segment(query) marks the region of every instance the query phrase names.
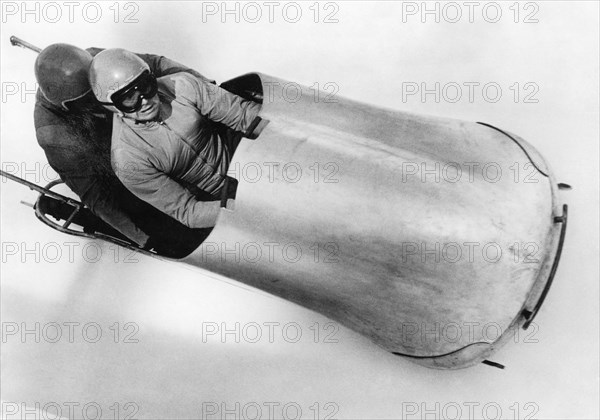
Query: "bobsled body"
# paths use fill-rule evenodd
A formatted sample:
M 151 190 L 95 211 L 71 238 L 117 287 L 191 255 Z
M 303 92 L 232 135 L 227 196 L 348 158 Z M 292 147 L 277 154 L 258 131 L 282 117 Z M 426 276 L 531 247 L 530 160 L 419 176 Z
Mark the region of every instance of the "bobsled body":
M 203 244 L 182 261 L 216 272 L 319 312 L 367 336 L 387 350 L 431 367 L 448 368 L 466 367 L 484 360 L 530 317 L 545 290 L 558 247 L 561 224 L 554 219 L 563 213 L 556 201 L 557 188 L 548 167 L 539 154 L 524 140 L 479 123 L 429 117 L 381 109 L 340 98 L 325 101 L 308 88 L 290 95 L 287 82 L 257 73 L 232 80 L 231 89 L 263 95 L 261 117 L 269 122 L 257 139 L 242 141 L 233 159 L 230 172 L 239 182 L 234 210 L 222 210 L 214 230 Z

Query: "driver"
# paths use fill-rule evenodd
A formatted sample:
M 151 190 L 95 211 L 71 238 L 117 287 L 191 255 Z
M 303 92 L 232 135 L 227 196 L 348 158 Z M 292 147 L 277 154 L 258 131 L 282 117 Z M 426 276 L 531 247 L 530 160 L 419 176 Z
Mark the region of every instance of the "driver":
M 252 101 L 243 99 L 199 77 L 186 73 L 178 73 L 165 76 L 155 75 L 146 62 L 131 52 L 121 49 L 108 49 L 94 57 L 90 70 L 90 82 L 97 100 L 115 113 L 112 140 L 112 163 L 117 176 L 132 193 L 191 228 L 207 228 L 215 225 L 220 206 L 219 198 L 225 188 L 228 166 L 241 134 L 250 134 L 260 121 L 258 117 L 260 105 Z

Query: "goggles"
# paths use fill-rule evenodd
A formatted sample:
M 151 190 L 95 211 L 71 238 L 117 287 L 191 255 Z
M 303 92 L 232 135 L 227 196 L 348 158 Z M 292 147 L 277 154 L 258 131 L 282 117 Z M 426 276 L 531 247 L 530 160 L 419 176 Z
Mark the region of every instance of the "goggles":
M 125 113 L 133 113 L 138 111 L 142 105 L 142 99 L 149 99 L 155 96 L 158 92 L 157 81 L 153 74 L 146 70 L 139 77 L 126 87 L 112 94 L 110 98 L 112 102 L 110 103 L 101 103 L 104 105 L 111 105 Z

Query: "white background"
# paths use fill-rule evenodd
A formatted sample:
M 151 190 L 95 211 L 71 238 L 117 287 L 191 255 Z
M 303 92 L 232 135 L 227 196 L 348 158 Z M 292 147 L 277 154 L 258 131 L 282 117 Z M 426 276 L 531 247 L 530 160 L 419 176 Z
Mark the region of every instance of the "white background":
M 1 310 L 3 328 L 77 322 L 73 344 L 68 342 L 66 326 L 58 344 L 32 335 L 2 336 L 2 406 L 16 418 L 25 418 L 24 409 L 55 402 L 66 418 L 72 402 L 74 417 L 81 417 L 84 403 L 99 404 L 104 418 L 113 418 L 118 402 L 122 418 L 136 409 L 139 418 L 222 418 L 255 417 L 258 405 L 263 418 L 295 417 L 298 406 L 306 419 L 335 413 L 335 418 L 495 418 L 499 409 L 503 418 L 525 417 L 535 412 L 534 418 L 598 418 L 598 2 L 521 2 L 516 24 L 513 2 L 498 2 L 502 16 L 493 24 L 496 9 L 480 1 L 469 23 L 469 7 L 458 1 L 463 18 L 450 24 L 457 11 L 440 2 L 440 23 L 435 23 L 435 15 L 403 15 L 403 7 L 423 7 L 420 2 L 354 2 L 320 3 L 316 24 L 313 2 L 301 3 L 302 16 L 293 24 L 294 11 L 280 1 L 270 23 L 268 5 L 258 2 L 263 17 L 251 24 L 256 12 L 240 2 L 238 14 L 223 15 L 221 2 L 204 4 L 219 9 L 215 15 L 203 14 L 202 2 L 104 2 L 84 7 L 86 3 L 75 1 L 71 23 L 67 4 L 27 3 L 32 14 L 23 14 L 22 2 L 3 2 L 1 41 L 1 159 L 5 168 L 37 183 L 46 183 L 45 158 L 35 139 L 33 124 L 34 95 L 33 52 L 10 47 L 9 35 L 17 35 L 41 47 L 60 41 L 81 46 L 118 47 L 164 55 L 183 63 L 220 82 L 254 70 L 311 86 L 336 83 L 339 95 L 388 108 L 489 123 L 515 132 L 533 144 L 549 162 L 558 181 L 571 184 L 575 189 L 560 196 L 570 205 L 569 227 L 563 257 L 550 294 L 536 320 L 537 326 L 500 350 L 493 359 L 508 366 L 503 371 L 483 365 L 456 371 L 429 370 L 383 351 L 359 335 L 335 325 L 325 330 L 327 319 L 302 308 L 228 280 L 210 276 L 176 263 L 167 263 L 100 244 L 77 240 L 44 227 L 19 200 L 34 201 L 35 194 L 18 185 L 2 181 L 1 222 L 2 247 Z M 269 342 L 267 326 L 259 343 L 203 335 L 203 325 L 236 324 L 276 322 L 273 344 Z M 436 84 L 480 82 L 471 103 L 466 86 L 458 102 L 415 95 L 402 99 L 406 82 Z M 82 338 L 82 325 L 93 322 L 101 326 L 103 335 L 96 344 Z M 295 344 L 282 335 L 282 326 L 295 322 L 301 327 L 302 338 Z M 481 86 L 492 81 L 503 88 L 497 103 L 482 95 Z M 124 343 L 124 323 L 135 322 L 137 343 Z M 527 82 L 536 84 L 535 103 L 524 103 Z M 115 345 L 110 325 L 119 322 L 119 343 Z M 518 81 L 521 93 L 516 103 L 512 86 Z M 323 334 L 333 331 L 335 343 L 326 343 Z M 318 323 L 321 334 L 315 344 L 314 324 Z M 123 22 L 130 12 L 135 23 Z M 96 416 L 90 405 L 87 416 Z

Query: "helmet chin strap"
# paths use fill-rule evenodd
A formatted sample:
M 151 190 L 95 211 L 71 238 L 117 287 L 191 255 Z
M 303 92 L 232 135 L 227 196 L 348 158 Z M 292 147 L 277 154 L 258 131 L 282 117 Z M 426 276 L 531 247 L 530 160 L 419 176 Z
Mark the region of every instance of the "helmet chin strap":
M 133 120 L 136 125 L 139 124 L 146 124 L 151 122 L 155 122 L 159 119 L 158 115 L 152 119 L 148 120 L 137 120 L 136 118 L 129 116 L 121 111 L 116 112 L 121 118 L 126 119 Z

